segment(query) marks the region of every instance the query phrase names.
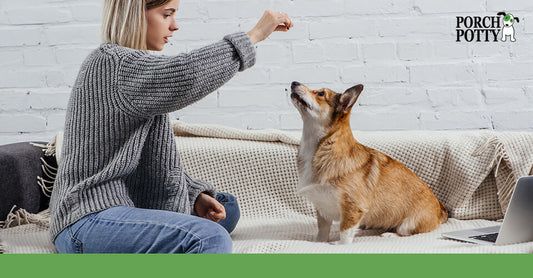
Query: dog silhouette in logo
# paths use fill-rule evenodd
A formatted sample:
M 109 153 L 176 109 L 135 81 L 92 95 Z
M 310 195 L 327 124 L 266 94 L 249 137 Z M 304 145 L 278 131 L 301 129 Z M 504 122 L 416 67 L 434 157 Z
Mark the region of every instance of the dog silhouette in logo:
M 515 36 L 515 31 L 513 26 L 515 21 L 519 23 L 519 18 L 507 13 L 503 12 L 500 12 L 496 15 L 503 15 L 503 25 L 501 32 L 502 35 L 500 41 L 505 42 L 507 38 L 507 36 L 510 36 L 510 40 L 511 42 L 515 42 L 516 40 L 514 34 Z

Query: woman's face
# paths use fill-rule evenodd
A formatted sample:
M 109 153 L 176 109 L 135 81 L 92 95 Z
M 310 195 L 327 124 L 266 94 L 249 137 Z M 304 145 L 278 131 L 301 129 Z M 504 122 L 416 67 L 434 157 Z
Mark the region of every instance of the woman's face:
M 180 1 L 178 0 L 173 0 L 168 3 L 162 6 L 155 8 L 150 9 L 146 11 L 147 23 L 147 46 L 148 50 L 160 51 L 163 50 L 165 44 L 168 43 L 168 38 L 172 36 L 173 32 L 179 29 L 179 27 L 174 17 L 175 12 L 178 10 Z

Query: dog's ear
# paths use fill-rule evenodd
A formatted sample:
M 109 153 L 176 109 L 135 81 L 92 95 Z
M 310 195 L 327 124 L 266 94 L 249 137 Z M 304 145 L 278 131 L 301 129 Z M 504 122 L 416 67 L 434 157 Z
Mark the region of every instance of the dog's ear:
M 500 16 L 500 15 L 504 16 L 507 14 L 504 12 L 498 12 L 497 15 Z
M 517 20 L 515 21 L 519 23 L 519 18 L 518 17 L 514 17 L 514 19 Z
M 361 93 L 363 89 L 363 85 L 362 84 L 358 84 L 358 85 L 352 87 L 346 90 L 340 97 L 340 110 L 344 111 L 345 112 L 349 112 L 355 103 Z

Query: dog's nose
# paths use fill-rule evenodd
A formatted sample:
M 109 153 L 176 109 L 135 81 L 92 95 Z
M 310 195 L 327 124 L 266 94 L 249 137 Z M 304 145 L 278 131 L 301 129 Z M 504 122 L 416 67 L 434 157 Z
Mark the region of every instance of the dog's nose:
M 302 84 L 296 81 L 293 81 L 291 84 L 291 88 L 297 87 L 298 86 Z

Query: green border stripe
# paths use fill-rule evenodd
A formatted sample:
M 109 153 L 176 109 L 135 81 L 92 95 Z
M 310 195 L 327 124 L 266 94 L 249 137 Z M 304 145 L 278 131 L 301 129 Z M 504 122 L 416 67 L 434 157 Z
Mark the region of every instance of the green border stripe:
M 113 254 L 109 255 L 93 254 L 76 255 L 58 254 L 41 255 L 35 254 L 20 255 L 16 254 L 12 255 L 0 255 L 0 264 L 2 277 L 111 277 L 162 277 L 157 275 L 171 275 L 175 277 L 309 277 L 335 278 L 339 277 L 369 275 L 373 277 L 426 277 L 430 278 L 441 277 L 510 277 L 514 275 L 521 277 L 530 276 L 532 271 L 529 266 L 533 261 L 533 255 L 529 254 L 496 255 L 490 254 L 475 255 L 471 254 L 460 255 L 444 254 L 295 254 L 260 254 L 192 255 L 143 255 L 127 254 L 123 255 Z

